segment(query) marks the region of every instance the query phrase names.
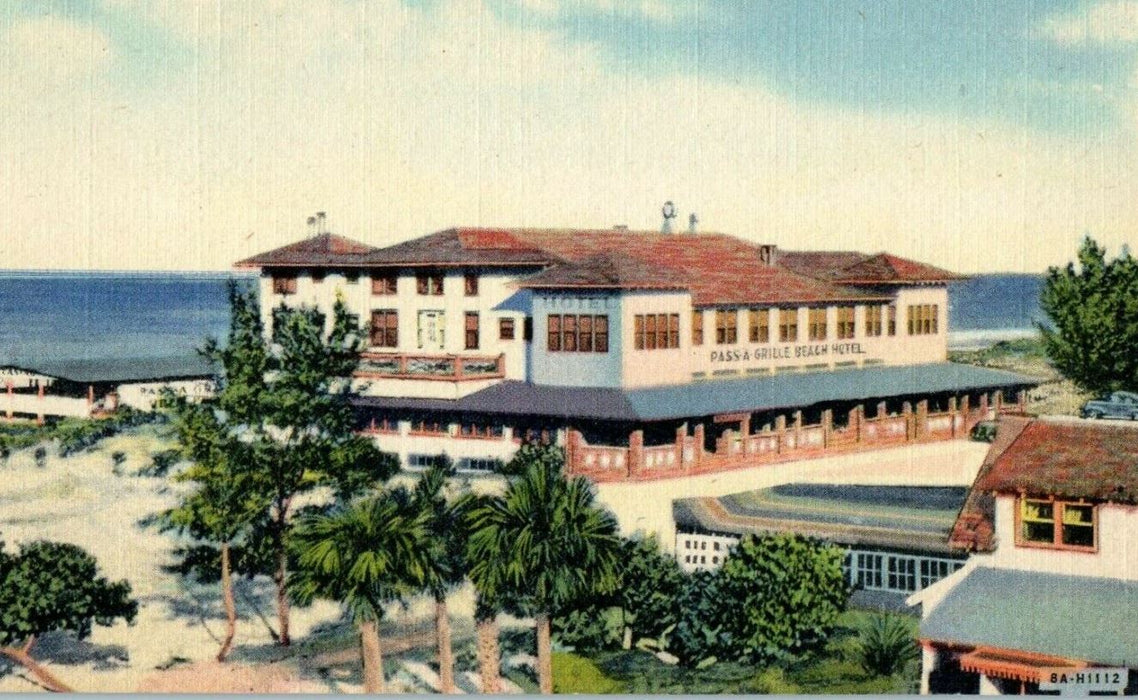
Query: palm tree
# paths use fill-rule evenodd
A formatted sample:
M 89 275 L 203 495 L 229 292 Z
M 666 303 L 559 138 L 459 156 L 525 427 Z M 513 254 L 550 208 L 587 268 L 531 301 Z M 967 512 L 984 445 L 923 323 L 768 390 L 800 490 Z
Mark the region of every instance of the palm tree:
M 584 478 L 564 479 L 561 469 L 561 450 L 547 446 L 520 450 L 511 467 L 522 475 L 508 485 L 502 497 L 486 499 L 471 512 L 471 578 L 519 603 L 520 609 L 532 611 L 536 622 L 539 687 L 542 693 L 552 693 L 551 616 L 555 609 L 583 596 L 613 590 L 617 584 L 620 546 L 614 517 L 596 506 L 592 488 Z
M 454 474 L 453 466 L 447 455 L 440 455 L 417 483 L 414 492 L 414 503 L 428 514 L 427 529 L 431 552 L 425 572 L 425 589 L 433 596 L 435 603 L 435 623 L 439 665 L 440 693 L 455 693 L 454 667 L 447 601 L 447 595 L 452 588 L 462 582 L 465 574 L 464 499 L 448 501 L 443 491 L 447 477 Z
M 499 633 L 497 616 L 501 609 L 498 596 L 503 576 L 503 558 L 493 553 L 476 567 L 475 563 L 484 552 L 475 550 L 469 535 L 477 527 L 475 518 L 480 511 L 489 507 L 493 496 L 469 494 L 463 501 L 463 529 L 467 534 L 465 554 L 466 570 L 476 592 L 475 613 L 477 656 L 481 680 L 481 691 L 485 694 L 501 694 Z
M 297 556 L 298 568 L 291 576 L 290 590 L 298 603 L 305 604 L 318 597 L 341 602 L 360 632 L 365 693 L 383 693 L 384 689 L 381 646 L 378 627 L 385 604 L 402 599 L 423 587 L 428 566 L 427 514 L 421 509 L 412 506 L 406 492 L 386 491 L 369 499 L 338 507 L 327 513 L 301 518 L 290 542 Z

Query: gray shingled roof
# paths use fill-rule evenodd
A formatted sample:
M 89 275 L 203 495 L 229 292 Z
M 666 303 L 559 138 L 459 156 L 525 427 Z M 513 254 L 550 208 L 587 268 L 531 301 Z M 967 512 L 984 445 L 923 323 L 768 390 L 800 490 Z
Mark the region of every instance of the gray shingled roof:
M 200 355 L 195 353 L 177 356 L 136 358 L 101 358 L 34 361 L 8 365 L 27 371 L 79 383 L 119 383 L 213 376 L 214 372 L 209 363 Z
M 455 401 L 385 397 L 359 397 L 356 404 L 363 407 L 488 413 L 504 415 L 532 415 L 584 419 L 635 421 L 665 420 L 733 412 L 784 409 L 834 401 L 859 401 L 886 397 L 1033 385 L 1038 382 L 1025 376 L 1003 371 L 951 363 L 938 363 L 901 367 L 876 367 L 753 378 L 706 381 L 674 386 L 632 389 L 546 386 L 511 380 L 503 381 Z
M 920 624 L 921 637 L 936 641 L 988 646 L 1058 656 L 1110 666 L 1138 667 L 1138 582 L 1093 577 L 1073 576 L 988 567 L 978 567 L 961 580 Z

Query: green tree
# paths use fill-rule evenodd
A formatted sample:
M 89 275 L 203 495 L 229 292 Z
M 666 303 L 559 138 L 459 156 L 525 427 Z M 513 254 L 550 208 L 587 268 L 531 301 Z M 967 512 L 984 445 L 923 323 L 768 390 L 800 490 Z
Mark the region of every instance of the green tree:
M 1126 252 L 1112 260 L 1107 260 L 1106 251 L 1088 236 L 1084 240 L 1077 255 L 1078 267 L 1072 262 L 1061 268 L 1049 268 L 1041 294 L 1040 305 L 1053 324 L 1053 328 L 1039 323 L 1045 350 L 1053 366 L 1082 389 L 1096 393 L 1138 388 L 1138 353 L 1133 352 L 1138 340 L 1138 263 Z
M 271 338 L 266 337 L 256 293 L 232 283 L 229 289 L 231 313 L 227 343 L 208 340 L 203 351 L 220 369 L 218 395 L 203 405 L 218 420 L 216 447 L 221 453 L 226 473 L 233 477 L 239 464 L 242 475 L 227 491 L 204 491 L 201 497 L 210 500 L 209 508 L 242 514 L 234 528 L 246 526 L 244 507 L 254 503 L 262 505 L 261 517 L 253 519 L 244 538 L 241 564 L 247 573 L 271 572 L 276 588 L 278 630 L 272 633 L 281 645 L 289 645 L 288 540 L 292 526 L 295 499 L 324 485 L 332 488 L 339 499 L 348 500 L 382 482 L 399 468 L 396 457 L 380 452 L 371 441 L 354 433 L 353 416 L 349 401 L 350 377 L 358 362 L 362 340 L 357 321 L 337 298 L 330 324 L 322 313 L 311 307 L 288 308 L 283 305 L 274 310 Z M 198 532 L 216 540 L 217 535 L 197 527 Z M 234 499 L 228 506 L 216 501 L 221 497 Z M 224 474 L 214 473 L 218 482 L 225 482 Z M 187 555 L 197 556 L 201 553 L 191 549 Z
M 626 649 L 638 639 L 645 637 L 659 638 L 679 621 L 679 597 L 687 578 L 674 558 L 661 552 L 655 536 L 625 539 L 621 546 L 621 583 L 618 589 L 618 600 L 622 614 L 624 645 Z
M 160 519 L 164 529 L 172 529 L 206 543 L 209 550 L 218 545 L 220 552 L 210 552 L 210 558 L 220 566 L 221 593 L 226 615 L 226 633 L 217 655 L 218 661 L 225 661 L 235 638 L 237 616 L 231 577 L 232 570 L 231 551 L 233 545 L 249 534 L 252 526 L 265 512 L 267 505 L 261 494 L 266 490 L 255 482 L 260 473 L 256 469 L 255 445 L 243 441 L 228 432 L 213 405 L 192 404 L 184 400 L 168 399 L 176 418 L 175 428 L 184 456 L 192 461 L 190 466 L 176 475 L 174 480 L 193 483 L 194 489 L 184 497 L 178 506 L 163 513 Z
M 792 534 L 782 533 L 762 536 L 746 535 L 734 548 L 717 574 L 715 592 L 720 601 L 730 601 L 730 605 L 718 607 L 720 628 L 727 633 L 723 651 L 732 658 L 763 663 L 800 656 L 817 648 L 824 643 L 846 606 L 849 590 L 842 568 L 844 552 L 839 548 Z
M 453 462 L 445 455 L 439 455 L 418 481 L 413 492 L 413 502 L 427 514 L 427 531 L 430 544 L 424 580 L 425 589 L 435 600 L 435 623 L 441 693 L 455 693 L 454 666 L 447 600 L 447 594 L 464 580 L 466 568 L 465 563 L 466 531 L 464 525 L 464 499 L 448 499 L 444 491 L 448 477 L 454 476 Z
M 6 552 L 0 542 L 0 654 L 25 667 L 49 690 L 65 692 L 72 690 L 35 661 L 30 654 L 38 636 L 51 631 L 70 631 L 82 640 L 89 635 L 94 624 L 109 626 L 120 618 L 132 623 L 137 613 L 137 603 L 130 599 L 130 584 L 125 581 L 111 582 L 99 574 L 95 559 L 75 545 L 36 540 L 20 546 L 17 554 Z
M 584 478 L 563 478 L 561 449 L 549 446 L 526 451 L 515 457 L 512 470 L 522 475 L 508 485 L 502 497 L 485 500 L 472 514 L 471 552 L 472 560 L 471 578 L 490 582 L 490 588 L 502 592 L 524 612 L 532 612 L 536 624 L 539 687 L 542 693 L 552 693 L 551 639 L 551 613 L 575 599 L 613 590 L 618 582 L 620 548 L 615 518 L 595 505 L 592 488 Z
M 385 604 L 402 600 L 423 587 L 429 563 L 428 512 L 414 504 L 406 493 L 383 492 L 376 496 L 334 508 L 327 514 L 305 516 L 300 519 L 289 544 L 296 553 L 298 566 L 291 576 L 291 593 L 299 604 L 307 604 L 316 597 L 340 602 L 356 624 L 360 634 L 365 693 L 383 693 L 384 685 L 379 627 Z

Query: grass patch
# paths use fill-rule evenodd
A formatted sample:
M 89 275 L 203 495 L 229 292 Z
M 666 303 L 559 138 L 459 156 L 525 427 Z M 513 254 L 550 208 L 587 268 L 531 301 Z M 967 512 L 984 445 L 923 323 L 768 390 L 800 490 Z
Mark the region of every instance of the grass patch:
M 554 693 L 611 694 L 625 692 L 624 684 L 605 674 L 591 659 L 568 652 L 553 652 L 552 659 Z

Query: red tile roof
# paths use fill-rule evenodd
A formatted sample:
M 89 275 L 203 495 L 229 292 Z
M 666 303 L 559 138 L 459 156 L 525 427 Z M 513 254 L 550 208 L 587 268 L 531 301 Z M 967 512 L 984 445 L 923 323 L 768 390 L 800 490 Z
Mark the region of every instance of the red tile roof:
M 849 251 L 785 251 L 777 254 L 778 263 L 804 275 L 847 284 L 934 283 L 965 279 L 964 277 L 933 266 L 903 258 L 885 252 L 870 255 Z
M 664 234 L 652 231 L 552 229 L 451 228 L 385 248 L 377 248 L 329 234 L 254 256 L 236 264 L 241 267 L 380 266 L 503 266 L 543 268 L 556 263 L 570 265 L 536 279 L 547 284 L 562 278 L 570 287 L 626 281 L 629 286 L 690 289 L 695 305 L 792 304 L 886 301 L 891 297 L 856 285 L 912 281 L 940 281 L 956 278 L 949 272 L 885 254 L 870 256 L 852 252 L 777 252 L 773 266 L 759 260 L 759 245 L 721 234 Z M 629 257 L 644 264 L 634 272 Z M 601 263 L 599 256 L 608 256 L 609 263 Z
M 994 547 L 994 494 L 1019 494 L 1099 501 L 1132 505 L 1138 504 L 1138 426 L 1091 422 L 1074 419 L 1038 419 L 1004 415 L 999 422 L 996 437 L 978 473 L 969 496 L 959 515 L 950 540 L 951 546 L 972 551 L 991 551 Z
M 525 288 L 583 288 L 606 289 L 650 289 L 673 290 L 686 289 L 688 285 L 671 272 L 631 256 L 618 256 L 608 253 L 602 253 L 574 262 L 557 262 L 547 269 L 520 282 L 518 286 Z
M 257 268 L 269 266 L 289 266 L 360 265 L 375 248 L 351 239 L 330 233 L 325 233 L 247 258 L 236 263 L 235 267 L 250 268 Z
M 1091 422 L 1075 419 L 1036 419 L 1027 424 L 1006 449 L 996 456 L 989 471 L 978 477 L 974 488 L 999 493 L 1020 493 L 1068 498 L 1079 498 L 1128 504 L 1138 504 L 1138 426 Z
M 949 543 L 953 548 L 969 551 L 988 552 L 994 550 L 994 514 L 995 500 L 991 492 L 979 489 L 974 485 L 990 472 L 995 461 L 1016 439 L 1029 422 L 1029 418 L 1018 416 L 1002 416 L 998 424 L 996 435 L 958 516 L 950 536 Z

